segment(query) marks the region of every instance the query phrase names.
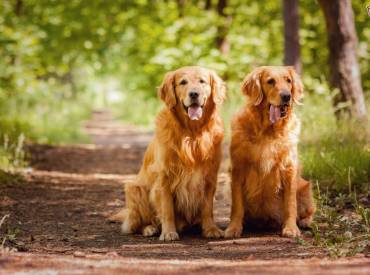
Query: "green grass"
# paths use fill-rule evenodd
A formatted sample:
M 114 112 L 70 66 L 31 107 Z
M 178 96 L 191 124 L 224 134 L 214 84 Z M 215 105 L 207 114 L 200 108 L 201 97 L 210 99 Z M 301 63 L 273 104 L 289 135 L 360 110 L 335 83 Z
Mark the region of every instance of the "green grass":
M 77 143 L 87 141 L 87 137 L 80 131 L 80 125 L 82 121 L 88 119 L 90 115 L 91 108 L 88 103 L 70 100 L 62 100 L 58 101 L 47 100 L 38 102 L 30 107 L 26 106 L 28 103 L 17 102 L 17 109 L 9 109 L 8 111 L 0 113 L 0 126 L 2 130 L 0 139 L 3 140 L 5 135 L 8 135 L 10 140 L 14 142 L 22 133 L 28 141 L 32 141 L 40 143 L 59 144 Z M 20 108 L 21 112 L 17 112 Z
M 329 189 L 321 189 L 318 184 L 316 185 L 317 209 L 314 221 L 311 227 L 311 231 L 306 231 L 305 234 L 312 238 L 310 242 L 311 244 L 325 249 L 328 255 L 334 258 L 346 256 L 353 256 L 359 253 L 368 254 L 370 245 L 370 212 L 368 206 L 367 194 L 358 194 L 353 190 L 349 194 L 337 193 Z
M 370 156 L 369 149 L 364 141 L 358 140 L 354 137 L 347 137 L 344 141 L 339 141 L 334 137 L 325 137 L 321 141 L 310 144 L 303 144 L 301 147 L 301 157 L 304 168 L 304 177 L 319 181 L 321 186 L 325 186 L 338 191 L 350 191 L 356 188 L 359 191 L 369 191 L 369 178 Z
M 370 144 L 367 138 L 368 133 L 361 125 L 348 121 L 337 122 L 334 117 L 331 105 L 330 97 L 323 95 L 314 95 L 307 99 L 300 111 L 300 115 L 302 122 L 302 127 L 300 147 L 300 155 L 303 166 L 304 176 L 314 181 L 318 180 L 322 187 L 328 187 L 335 190 L 351 192 L 355 187 L 359 191 L 369 191 L 370 161 Z
M 82 122 L 90 118 L 91 107 L 85 103 L 62 102 L 57 108 L 57 111 L 42 115 L 36 115 L 32 117 L 31 124 L 35 126 L 32 136 L 33 140 L 39 143 L 58 144 L 66 144 L 89 143 L 89 137 L 81 131 Z
M 92 105 L 88 97 L 82 95 L 73 99 L 58 98 L 58 95 L 54 96 L 50 96 L 21 94 L 20 96 L 14 95 L 6 100 L 0 97 L 0 170 L 9 171 L 25 166 L 23 147 L 24 143 L 70 144 L 73 143 L 85 143 L 89 142 L 89 138 L 81 131 L 81 123 L 90 117 Z
M 15 168 L 16 168 L 24 167 L 26 164 L 25 159 L 25 155 L 23 150 L 24 136 L 23 134 L 20 134 L 18 138 L 15 142 L 11 142 L 6 134 L 4 138 L 2 146 L 0 146 L 0 170 L 7 171 L 11 171 Z

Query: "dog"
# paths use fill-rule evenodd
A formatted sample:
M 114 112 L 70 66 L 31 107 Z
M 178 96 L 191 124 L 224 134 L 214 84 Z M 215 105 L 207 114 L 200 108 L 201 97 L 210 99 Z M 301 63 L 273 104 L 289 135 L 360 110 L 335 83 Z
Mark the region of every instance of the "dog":
M 183 68 L 167 73 L 158 91 L 160 99 L 165 103 L 165 107 L 160 111 L 156 118 L 156 126 L 154 138 L 149 145 L 146 151 L 141 169 L 135 181 L 125 185 L 126 208 L 109 219 L 115 221 L 122 221 L 122 231 L 125 235 L 140 232 L 145 236 L 152 236 L 158 233 L 161 227 L 160 241 L 172 241 L 180 239 L 178 233 L 188 226 L 200 224 L 202 229 L 202 236 L 209 238 L 219 238 L 223 236 L 223 231 L 218 228 L 214 221 L 213 214 L 213 202 L 217 184 L 217 175 L 222 156 L 221 148 L 224 132 L 223 122 L 217 111 L 225 99 L 225 85 L 217 74 L 205 68 L 192 66 Z
M 297 224 L 301 227 L 310 227 L 315 209 L 310 182 L 304 180 L 300 175 L 300 168 L 297 148 L 300 130 L 300 121 L 293 112 L 293 104 L 299 104 L 303 94 L 303 83 L 293 67 L 285 66 L 264 66 L 256 69 L 246 76 L 242 84 L 242 91 L 247 98 L 246 104 L 232 119 L 232 135 L 230 148 L 231 166 L 231 184 L 232 202 L 230 223 L 225 232 L 225 237 L 230 238 L 241 237 L 244 222 L 257 225 L 282 227 L 282 236 L 289 237 L 297 237 L 301 234 Z

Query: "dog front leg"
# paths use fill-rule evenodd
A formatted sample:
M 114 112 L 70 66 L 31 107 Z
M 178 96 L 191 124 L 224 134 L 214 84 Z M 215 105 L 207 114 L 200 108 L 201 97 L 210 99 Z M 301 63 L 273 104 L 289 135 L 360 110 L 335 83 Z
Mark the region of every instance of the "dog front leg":
M 161 202 L 160 205 L 161 209 L 161 213 L 160 217 L 161 221 L 162 231 L 159 239 L 162 241 L 170 241 L 179 240 L 179 236 L 176 230 L 175 219 L 174 207 L 173 200 L 173 196 L 172 196 L 168 180 L 169 180 L 167 176 L 163 175 L 160 178 L 161 182 L 160 183 L 160 198 Z
M 225 238 L 236 238 L 241 236 L 243 229 L 244 211 L 245 213 L 244 204 L 243 189 L 244 179 L 243 172 L 233 167 L 232 172 L 231 190 L 232 194 L 232 207 L 231 212 L 230 223 L 225 232 Z
M 293 165 L 289 165 L 291 166 L 287 166 L 285 170 L 281 172 L 282 174 L 282 178 L 284 183 L 283 202 L 283 222 L 282 235 L 286 237 L 296 237 L 300 236 L 300 231 L 297 225 L 297 174 L 296 170 Z
M 214 221 L 213 212 L 213 205 L 214 197 L 216 189 L 217 181 L 217 174 L 216 175 L 209 176 L 206 180 L 206 188 L 205 193 L 206 197 L 205 198 L 203 207 L 201 211 L 201 217 L 202 233 L 204 237 L 209 238 L 219 238 L 223 236 L 223 231 L 218 228 Z

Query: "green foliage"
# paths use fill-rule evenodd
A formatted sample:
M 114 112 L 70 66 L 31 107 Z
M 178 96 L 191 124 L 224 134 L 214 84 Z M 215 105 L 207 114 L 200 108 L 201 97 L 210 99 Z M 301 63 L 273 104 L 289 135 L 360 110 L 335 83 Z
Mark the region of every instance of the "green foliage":
M 120 44 L 108 49 L 106 55 L 111 57 L 110 64 L 104 68 L 111 68 L 112 73 L 118 73 L 122 81 L 125 93 L 135 93 L 139 91 L 155 97 L 155 88 L 160 82 L 165 72 L 184 65 L 195 64 L 212 68 L 232 82 L 241 80 L 243 76 L 255 66 L 268 64 L 275 65 L 281 65 L 283 58 L 283 27 L 281 7 L 281 1 L 239 1 L 230 1 L 226 11 L 232 19 L 227 36 L 230 46 L 230 52 L 224 56 L 216 46 L 215 41 L 218 34 L 217 26 L 223 23 L 223 19 L 219 17 L 214 9 L 204 10 L 204 2 L 199 1 L 197 5 L 187 2 L 184 9 L 184 17 L 179 17 L 179 8 L 175 1 L 137 1 L 143 4 L 131 9 L 128 14 L 124 32 L 121 37 Z M 305 74 L 325 83 L 328 72 L 327 60 L 328 56 L 325 22 L 318 3 L 314 2 L 306 3 L 300 3 L 302 60 Z M 365 7 L 357 2 L 353 4 L 359 38 L 359 53 L 365 91 L 369 90 L 370 86 L 366 77 L 369 69 L 369 25 Z
M 0 147 L 0 171 L 2 170 L 6 171 L 10 171 L 14 168 L 22 167 L 25 165 L 24 158 L 23 145 L 24 139 L 24 135 L 21 134 L 16 141 L 17 142 L 10 142 L 9 136 L 5 135 L 3 139 L 3 142 Z
M 50 95 L 43 97 L 39 97 L 31 96 L 31 98 L 23 97 L 15 97 L 8 100 L 2 107 L 0 113 L 0 127 L 1 131 L 0 142 L 0 169 L 10 171 L 14 168 L 25 166 L 23 148 L 24 142 L 52 143 L 56 144 L 71 143 L 75 142 L 86 143 L 88 139 L 80 130 L 81 121 L 88 119 L 91 107 L 88 99 L 76 99 L 77 103 L 71 100 L 66 101 L 57 99 Z

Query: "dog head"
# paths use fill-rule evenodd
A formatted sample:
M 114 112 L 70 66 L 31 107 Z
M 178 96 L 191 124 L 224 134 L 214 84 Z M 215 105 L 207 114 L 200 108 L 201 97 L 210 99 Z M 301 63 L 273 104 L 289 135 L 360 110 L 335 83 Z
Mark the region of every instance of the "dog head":
M 191 120 L 199 120 L 201 119 L 206 108 L 211 109 L 216 105 L 222 104 L 225 96 L 225 90 L 223 81 L 219 78 L 215 72 L 201 67 L 184 67 L 171 72 L 167 73 L 159 89 L 159 96 L 169 109 L 175 108 Z
M 264 66 L 256 69 L 246 76 L 242 85 L 242 91 L 248 98 L 251 104 L 257 106 L 261 105 L 268 109 L 271 122 L 274 123 L 279 120 L 285 118 L 290 111 L 293 103 L 300 104 L 300 100 L 303 96 L 303 85 L 301 79 L 295 71 L 293 67 L 289 66 Z

